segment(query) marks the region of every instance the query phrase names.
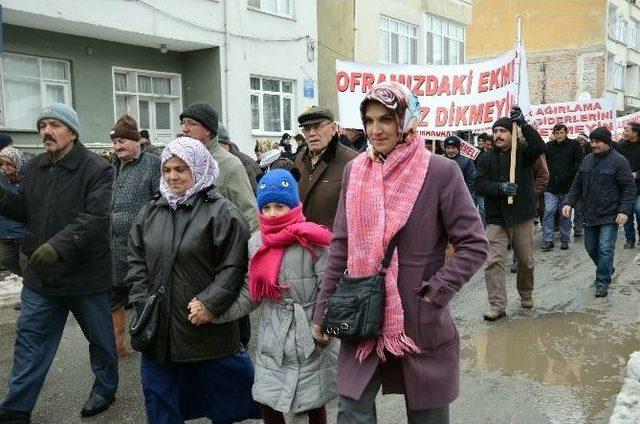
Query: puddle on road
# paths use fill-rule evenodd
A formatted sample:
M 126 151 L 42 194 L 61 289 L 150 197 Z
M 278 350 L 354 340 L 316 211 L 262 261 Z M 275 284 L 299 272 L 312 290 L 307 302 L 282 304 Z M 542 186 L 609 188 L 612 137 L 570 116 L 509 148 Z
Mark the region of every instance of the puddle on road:
M 624 367 L 630 353 L 638 349 L 637 328 L 632 324 L 625 335 L 605 324 L 601 316 L 585 313 L 556 313 L 527 318 L 502 320 L 490 326 L 484 331 L 477 331 L 462 343 L 462 358 L 476 371 L 499 371 L 508 375 L 527 376 L 539 382 L 570 387 L 581 401 L 584 416 L 592 418 L 601 413 L 605 408 L 610 407 L 621 387 L 624 374 Z

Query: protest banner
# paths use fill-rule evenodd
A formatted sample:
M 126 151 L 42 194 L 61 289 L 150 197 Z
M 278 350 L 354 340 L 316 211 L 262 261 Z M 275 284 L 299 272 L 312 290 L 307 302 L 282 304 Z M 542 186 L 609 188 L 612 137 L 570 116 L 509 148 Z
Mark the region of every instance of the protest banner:
M 548 137 L 552 132 L 554 125 L 561 123 L 567 126 L 568 134 L 572 138 L 583 132 L 588 134 L 594 129 L 600 126 L 604 126 L 614 132 L 616 121 L 616 111 L 615 100 L 612 96 L 603 98 L 580 101 L 565 102 L 537 105 L 531 105 L 531 124 L 537 124 L 537 129 L 542 137 Z
M 633 113 L 617 118 L 616 123 L 616 130 L 614 135 L 614 139 L 621 139 L 625 127 L 629 124 L 635 122 L 640 122 L 640 111 Z
M 460 154 L 461 154 L 473 160 L 477 159 L 481 151 L 477 148 L 471 144 L 461 139 Z
M 511 107 L 517 102 L 526 113 L 529 109 L 529 96 L 524 49 L 514 49 L 495 59 L 470 64 L 454 65 L 421 65 L 369 64 L 336 60 L 336 85 L 338 96 L 340 121 L 345 127 L 362 128 L 359 106 L 366 93 L 376 84 L 386 81 L 396 81 L 407 86 L 419 99 L 422 113 L 425 117 L 421 124 L 421 130 L 436 132 L 468 130 L 490 126 L 496 119 L 508 115 Z

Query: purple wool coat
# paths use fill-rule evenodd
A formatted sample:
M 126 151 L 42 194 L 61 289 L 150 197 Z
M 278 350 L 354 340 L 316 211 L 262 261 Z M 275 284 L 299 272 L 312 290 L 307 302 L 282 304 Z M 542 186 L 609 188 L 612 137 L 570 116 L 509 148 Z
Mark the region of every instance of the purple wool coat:
M 342 341 L 338 361 L 338 394 L 358 400 L 376 370 L 380 368 L 383 393 L 401 393 L 406 395 L 410 410 L 419 410 L 437 408 L 451 403 L 459 394 L 459 336 L 448 309 L 450 300 L 484 263 L 488 250 L 488 243 L 481 221 L 458 166 L 455 162 L 441 156 L 432 155 L 425 181 L 398 243 L 399 268 L 398 285 L 405 316 L 405 332 L 422 349 L 420 353 L 397 358 L 387 352 L 384 364 L 374 352 L 361 363 L 355 358 L 357 344 Z M 350 163 L 345 169 L 329 256 L 317 301 L 313 321 L 321 326 L 326 299 L 334 292 L 339 279 L 346 269 L 348 250 L 348 238 L 345 199 L 351 167 Z M 419 298 L 418 293 L 423 286 L 423 273 L 429 285 L 427 295 L 433 302 Z M 455 244 L 455 253 L 445 265 L 445 254 L 448 240 Z

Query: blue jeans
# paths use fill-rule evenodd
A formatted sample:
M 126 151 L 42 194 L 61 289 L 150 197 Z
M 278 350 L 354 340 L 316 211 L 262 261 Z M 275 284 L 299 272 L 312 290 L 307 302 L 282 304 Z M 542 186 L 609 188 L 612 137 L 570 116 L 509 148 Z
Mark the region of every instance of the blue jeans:
M 611 283 L 611 279 L 614 269 L 613 265 L 618 226 L 615 224 L 605 224 L 599 226 L 585 227 L 584 232 L 584 237 L 585 247 L 587 252 L 596 266 L 596 273 L 595 286 L 607 286 Z
M 92 391 L 105 397 L 115 396 L 118 382 L 118 362 L 109 301 L 110 296 L 109 292 L 76 296 L 48 296 L 42 295 L 24 285 L 21 295 L 22 307 L 18 318 L 13 367 L 9 382 L 9 392 L 1 408 L 25 412 L 32 412 L 49 369 L 57 351 L 69 312 L 72 312 L 89 343 L 90 360 L 95 379 Z
M 563 194 L 556 194 L 548 192 L 544 192 L 544 197 L 545 207 L 542 224 L 543 242 L 552 242 L 554 239 L 554 218 L 557 210 L 561 209 L 564 203 L 565 195 Z M 560 242 L 569 242 L 570 234 L 572 227 L 572 219 L 563 217 L 560 213 L 559 225 L 560 231 Z
M 636 196 L 633 206 L 632 215 L 628 219 L 624 226 L 625 237 L 627 242 L 631 242 L 635 243 L 636 239 L 635 227 L 634 222 L 634 214 L 637 225 L 637 231 L 640 236 L 640 196 Z

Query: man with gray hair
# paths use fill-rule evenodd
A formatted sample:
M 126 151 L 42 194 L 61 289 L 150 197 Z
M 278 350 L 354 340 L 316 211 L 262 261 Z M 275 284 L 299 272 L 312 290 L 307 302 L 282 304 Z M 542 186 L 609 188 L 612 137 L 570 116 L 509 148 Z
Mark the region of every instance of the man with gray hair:
M 45 151 L 33 159 L 24 177 L 22 186 L 17 193 L 0 188 L 0 214 L 25 223 L 29 229 L 21 250 L 28 257 L 21 295 L 22 309 L 18 319 L 13 368 L 9 382 L 9 392 L 0 409 L 0 422 L 28 423 L 39 394 L 60 342 L 69 312 L 73 314 L 89 342 L 90 361 L 95 377 L 92 391 L 81 412 L 82 417 L 96 415 L 109 407 L 114 400 L 118 382 L 117 355 L 110 310 L 111 266 L 111 253 L 109 239 L 109 221 L 113 172 L 111 166 L 98 155 L 88 150 L 79 140 L 80 125 L 76 111 L 64 104 L 55 103 L 41 111 L 36 123 Z

